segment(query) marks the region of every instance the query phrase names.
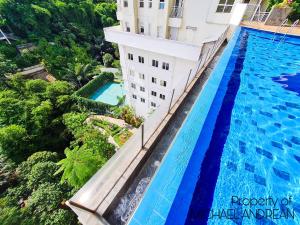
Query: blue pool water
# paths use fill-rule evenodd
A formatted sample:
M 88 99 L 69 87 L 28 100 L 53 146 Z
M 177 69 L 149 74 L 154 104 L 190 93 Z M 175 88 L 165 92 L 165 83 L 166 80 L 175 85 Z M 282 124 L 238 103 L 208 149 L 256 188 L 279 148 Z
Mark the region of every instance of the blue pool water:
M 118 97 L 121 97 L 125 95 L 123 89 L 122 85 L 121 83 L 117 83 L 109 82 L 102 86 L 92 95 L 91 95 L 90 99 L 101 102 L 111 105 L 117 105 L 118 103 Z
M 262 224 L 300 224 L 300 74 L 300 39 L 287 35 L 285 43 L 272 42 L 273 34 L 244 28 L 239 28 L 223 53 L 221 58 L 211 75 L 204 89 L 200 94 L 186 120 L 175 138 L 162 163 L 152 180 L 140 204 L 130 221 L 132 225 L 168 224 L 172 225 L 181 224 L 191 225 L 212 224 L 228 225 L 235 224 L 255 225 Z M 252 199 L 252 207 L 247 204 L 249 199 Z M 245 199 L 242 203 L 238 203 L 236 199 Z

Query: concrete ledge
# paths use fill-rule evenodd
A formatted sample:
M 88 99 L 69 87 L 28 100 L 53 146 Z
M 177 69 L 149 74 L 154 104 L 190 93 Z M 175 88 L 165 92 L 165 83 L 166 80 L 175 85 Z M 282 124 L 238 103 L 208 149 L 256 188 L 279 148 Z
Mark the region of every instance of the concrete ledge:
M 116 26 L 114 27 L 104 28 L 105 37 L 106 41 L 117 43 L 123 45 L 148 51 L 171 56 L 179 58 L 193 61 L 197 61 L 199 57 L 201 50 L 202 46 L 194 45 L 172 40 L 166 39 L 154 38 L 150 36 L 137 34 L 129 32 L 122 31 L 120 26 Z

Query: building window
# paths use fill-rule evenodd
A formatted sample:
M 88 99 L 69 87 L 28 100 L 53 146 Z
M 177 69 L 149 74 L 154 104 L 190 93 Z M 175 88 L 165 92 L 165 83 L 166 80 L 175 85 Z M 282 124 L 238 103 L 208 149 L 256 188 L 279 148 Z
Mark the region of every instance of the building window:
M 144 25 L 140 25 L 140 34 L 144 34 L 145 30 L 144 29 Z
M 165 100 L 165 95 L 161 94 L 160 94 L 160 98 L 163 100 Z
M 152 102 L 151 101 L 151 106 L 154 107 L 156 107 L 156 103 Z
M 158 61 L 156 60 L 152 60 L 152 66 L 154 67 L 158 67 Z
M 129 70 L 129 75 L 134 76 L 134 71 L 133 70 Z
M 148 7 L 151 8 L 152 8 L 152 0 L 149 0 L 148 3 Z
M 164 0 L 160 0 L 159 7 L 159 9 L 164 9 L 165 3 L 165 1 Z
M 139 78 L 143 80 L 145 79 L 145 75 L 141 73 L 139 73 Z
M 139 63 L 144 63 L 144 57 L 140 56 L 137 58 L 139 59 Z
M 141 92 L 145 92 L 145 88 L 141 86 L 140 89 Z
M 154 91 L 151 91 L 151 95 L 156 97 L 157 95 L 158 94 Z
M 136 85 L 133 83 L 131 83 L 131 88 L 136 89 Z
M 167 63 L 163 62 L 162 69 L 167 70 L 169 70 L 169 63 Z
M 126 7 L 128 7 L 128 1 L 126 0 L 123 1 L 123 6 Z
M 125 22 L 125 26 L 126 32 L 130 32 L 130 27 L 128 22 Z
M 166 87 L 167 83 L 166 81 L 162 80 L 160 81 L 160 85 Z
M 139 2 L 139 6 L 140 8 L 144 8 L 144 0 L 140 0 Z
M 137 97 L 134 93 L 132 96 L 133 99 L 137 99 Z
M 152 83 L 156 83 L 155 84 L 157 83 L 157 78 L 152 77 Z
M 129 53 L 128 54 L 128 58 L 129 60 L 133 60 L 133 54 Z
M 234 4 L 235 0 L 219 0 L 219 4 L 218 4 L 216 12 L 219 13 L 230 13 Z
M 145 103 L 145 99 L 143 98 L 140 99 L 142 103 Z
M 162 38 L 163 36 L 163 30 L 162 26 L 158 26 L 157 29 L 157 36 L 158 38 Z

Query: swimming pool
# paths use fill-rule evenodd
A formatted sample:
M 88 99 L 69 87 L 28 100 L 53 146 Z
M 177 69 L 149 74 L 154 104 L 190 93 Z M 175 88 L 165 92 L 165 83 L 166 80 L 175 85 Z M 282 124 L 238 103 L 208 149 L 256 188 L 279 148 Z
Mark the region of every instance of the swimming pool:
M 130 224 L 148 225 L 157 224 L 198 224 L 250 224 L 300 224 L 300 95 L 300 39 L 287 35 L 284 42 L 280 42 L 281 36 L 277 35 L 277 39 L 273 42 L 273 34 L 245 28 L 239 28 L 223 53 L 211 76 L 173 142 L 162 163 L 152 180 L 143 198 L 131 219 Z M 286 217 L 277 217 L 285 213 Z M 248 206 L 251 199 L 252 207 Z
M 91 95 L 90 99 L 100 102 L 102 102 L 111 105 L 117 105 L 118 103 L 118 97 L 121 97 L 125 95 L 124 90 L 123 92 L 123 87 L 121 83 L 107 82 L 109 83 L 107 83 L 99 88 L 95 93 Z

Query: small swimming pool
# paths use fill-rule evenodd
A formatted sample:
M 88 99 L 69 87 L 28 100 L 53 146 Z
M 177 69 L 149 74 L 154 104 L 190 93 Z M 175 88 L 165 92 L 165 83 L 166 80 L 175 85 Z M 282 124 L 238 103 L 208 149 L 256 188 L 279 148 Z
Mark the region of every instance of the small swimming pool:
M 125 95 L 122 84 L 121 83 L 109 82 L 99 88 L 95 93 L 91 95 L 90 99 L 100 102 L 102 102 L 114 106 L 118 104 L 118 97 L 121 97 Z
M 157 225 L 162 224 L 177 225 L 200 225 L 204 224 L 219 225 L 252 225 L 264 224 L 293 225 L 300 224 L 300 89 L 300 39 L 292 36 L 286 36 L 285 42 L 280 42 L 281 36 L 277 34 L 277 39 L 273 41 L 273 34 L 246 28 L 239 28 L 226 48 L 203 90 L 200 94 L 152 180 L 143 198 L 128 224 L 135 225 Z

